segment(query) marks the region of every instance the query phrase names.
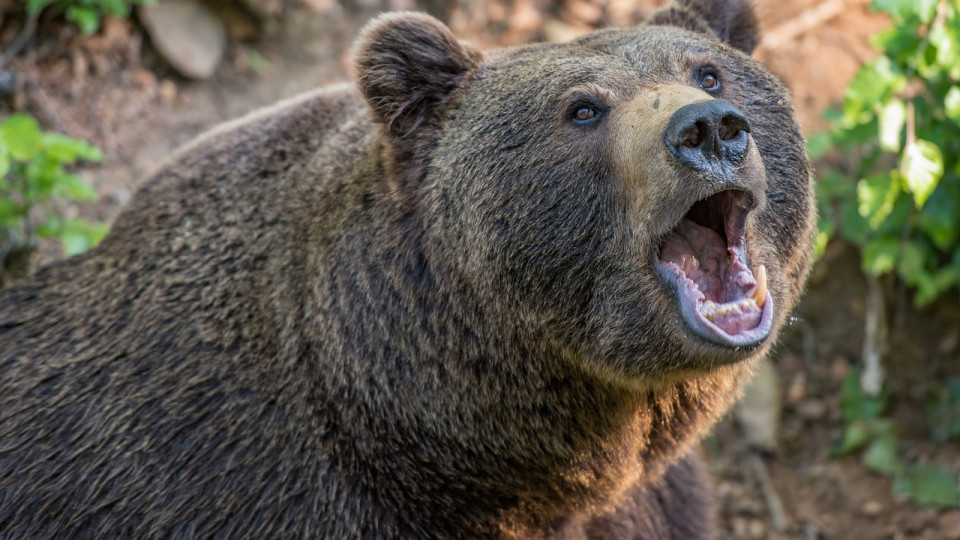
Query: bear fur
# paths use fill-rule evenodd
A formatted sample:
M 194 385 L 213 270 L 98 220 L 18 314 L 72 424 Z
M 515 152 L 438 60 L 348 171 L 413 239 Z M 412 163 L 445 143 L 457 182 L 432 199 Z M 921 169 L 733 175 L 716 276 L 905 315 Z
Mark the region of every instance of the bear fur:
M 301 96 L 215 129 L 173 156 L 146 181 L 98 248 L 39 270 L 33 278 L 0 292 L 0 538 L 191 537 L 246 538 L 709 538 L 713 527 L 709 484 L 693 447 L 736 398 L 756 362 L 766 354 L 802 289 L 809 265 L 814 224 L 810 169 L 787 91 L 749 53 L 758 40 L 756 17 L 748 0 L 677 0 L 639 27 L 598 31 L 568 43 L 534 45 L 482 53 L 459 41 L 439 22 L 423 14 L 387 14 L 369 23 L 355 45 L 356 86 L 342 85 Z M 653 269 L 661 245 L 696 202 L 728 189 L 749 212 L 744 231 L 751 267 L 765 266 L 768 278 L 767 334 L 753 343 L 719 343 L 693 330 L 678 308 L 678 296 Z M 684 170 L 664 142 L 664 126 L 681 106 L 724 99 L 750 121 L 743 164 L 714 176 Z M 699 75 L 706 65 L 721 85 Z

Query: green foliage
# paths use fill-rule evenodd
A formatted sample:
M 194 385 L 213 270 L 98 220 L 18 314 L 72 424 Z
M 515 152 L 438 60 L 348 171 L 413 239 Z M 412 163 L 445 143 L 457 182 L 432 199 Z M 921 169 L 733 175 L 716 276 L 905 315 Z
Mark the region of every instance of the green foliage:
M 842 107 L 829 113 L 831 132 L 810 138 L 809 148 L 814 156 L 836 146 L 861 159 L 851 178 L 828 172 L 818 183 L 818 205 L 821 216 L 818 250 L 822 251 L 828 239 L 837 235 L 862 248 L 862 264 L 864 271 L 877 275 L 894 272 L 916 291 L 915 303 L 923 306 L 960 283 L 960 81 L 960 0 L 873 0 L 872 8 L 890 14 L 896 24 L 874 37 L 874 45 L 883 55 L 861 67 L 846 92 Z
M 61 219 L 52 204 L 57 200 L 96 200 L 96 192 L 76 175 L 63 168 L 80 160 L 99 161 L 104 157 L 99 150 L 85 142 L 56 133 L 42 132 L 36 121 L 28 115 L 19 113 L 7 117 L 0 125 L 0 241 L 26 246 L 31 245 L 34 235 L 43 238 L 60 238 L 65 252 L 70 255 L 81 252 L 98 243 L 107 232 L 107 225 L 76 219 Z
M 132 6 L 138 3 L 148 3 L 152 0 L 24 0 L 29 14 L 37 15 L 49 6 L 63 14 L 67 20 L 76 24 L 84 34 L 91 35 L 99 29 L 102 19 L 106 16 L 113 16 L 125 18 L 129 17 Z
M 960 507 L 960 481 L 949 469 L 930 464 L 905 463 L 898 453 L 898 432 L 896 422 L 883 416 L 887 401 L 886 391 L 873 398 L 862 392 L 859 381 L 860 375 L 859 370 L 853 370 L 844 382 L 841 396 L 845 428 L 842 438 L 833 445 L 830 453 L 835 456 L 845 455 L 860 451 L 863 464 L 870 470 L 893 477 L 893 493 L 907 498 L 919 504 L 947 507 Z M 945 396 L 938 396 L 931 406 L 932 416 L 939 418 L 943 415 L 948 415 L 946 429 L 958 431 L 953 436 L 960 435 L 960 422 L 955 414 L 960 402 L 960 381 L 955 380 L 944 388 Z M 935 422 L 935 429 L 941 426 Z

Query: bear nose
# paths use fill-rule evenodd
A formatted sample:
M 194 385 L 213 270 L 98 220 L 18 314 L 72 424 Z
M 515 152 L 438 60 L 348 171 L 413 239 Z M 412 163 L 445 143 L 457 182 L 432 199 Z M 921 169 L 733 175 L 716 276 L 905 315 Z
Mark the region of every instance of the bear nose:
M 665 142 L 672 153 L 687 167 L 699 172 L 713 172 L 719 165 L 722 171 L 724 164 L 736 166 L 741 164 L 747 153 L 750 125 L 742 113 L 731 103 L 724 100 L 713 100 L 686 105 L 677 110 L 670 119 L 665 135 Z

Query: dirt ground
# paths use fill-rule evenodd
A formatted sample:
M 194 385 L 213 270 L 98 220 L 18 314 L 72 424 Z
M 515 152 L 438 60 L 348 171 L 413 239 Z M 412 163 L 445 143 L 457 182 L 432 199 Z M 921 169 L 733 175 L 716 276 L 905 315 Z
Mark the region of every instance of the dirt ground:
M 18 94 L 0 105 L 0 117 L 16 107 L 32 111 L 47 127 L 95 141 L 108 155 L 105 164 L 81 171 L 102 197 L 99 205 L 66 206 L 65 211 L 110 222 L 127 201 L 139 180 L 178 147 L 215 124 L 320 85 L 349 78 L 348 48 L 359 27 L 381 8 L 414 6 L 413 1 L 356 1 L 347 6 L 318 0 L 301 4 L 286 2 L 286 12 L 260 29 L 258 39 L 231 39 L 224 61 L 212 79 L 197 83 L 180 78 L 155 52 L 136 21 L 109 21 L 101 35 L 85 39 L 62 28 L 41 35 L 28 54 L 13 62 L 22 82 Z M 865 287 L 854 251 L 838 244 L 832 246 L 813 272 L 808 293 L 773 356 L 783 400 L 777 450 L 763 456 L 748 448 L 735 421 L 725 420 L 703 447 L 715 474 L 723 539 L 960 539 L 960 512 L 926 508 L 892 497 L 890 479 L 867 471 L 856 456 L 830 459 L 827 449 L 841 435 L 840 384 L 862 355 Z M 867 37 L 889 23 L 884 17 L 869 13 L 863 0 L 756 0 L 767 35 L 755 54 L 790 85 L 801 122 L 807 132 L 823 128 L 822 110 L 838 100 L 859 63 L 872 56 Z M 909 295 L 890 283 L 888 305 L 893 323 L 887 359 L 891 413 L 901 425 L 901 452 L 912 460 L 934 462 L 960 473 L 960 443 L 931 444 L 923 407 L 936 384 L 947 376 L 960 377 L 960 307 L 955 297 L 919 312 L 912 308 Z M 435 1 L 417 4 L 446 19 L 460 36 L 490 47 L 546 39 L 565 39 L 598 26 L 638 22 L 664 0 L 507 0 L 486 3 L 473 0 L 454 6 Z M 19 27 L 0 10 L 0 44 L 10 43 Z M 59 257 L 55 246 L 44 246 L 39 263 Z M 772 500 L 782 506 L 783 520 L 771 518 Z

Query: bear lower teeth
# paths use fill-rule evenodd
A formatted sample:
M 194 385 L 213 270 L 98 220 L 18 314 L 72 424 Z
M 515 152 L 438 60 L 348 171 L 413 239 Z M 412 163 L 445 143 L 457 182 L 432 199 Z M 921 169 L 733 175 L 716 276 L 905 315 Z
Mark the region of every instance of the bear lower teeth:
M 716 322 L 718 318 L 725 316 L 733 312 L 742 312 L 759 309 L 756 301 L 752 298 L 745 298 L 738 301 L 719 304 L 709 300 L 704 301 L 701 305 L 699 311 L 706 319 L 712 322 Z

